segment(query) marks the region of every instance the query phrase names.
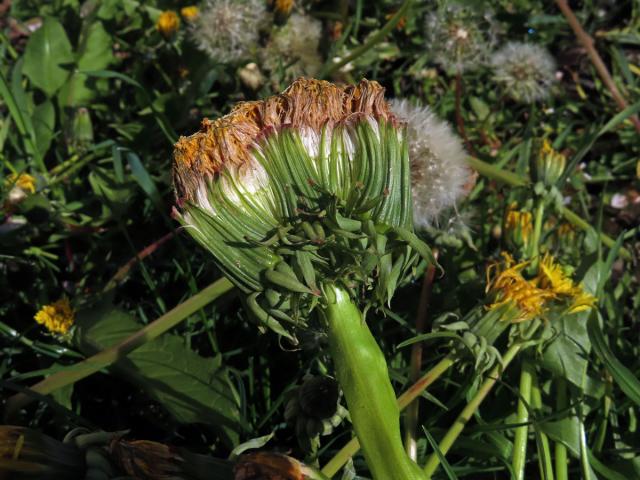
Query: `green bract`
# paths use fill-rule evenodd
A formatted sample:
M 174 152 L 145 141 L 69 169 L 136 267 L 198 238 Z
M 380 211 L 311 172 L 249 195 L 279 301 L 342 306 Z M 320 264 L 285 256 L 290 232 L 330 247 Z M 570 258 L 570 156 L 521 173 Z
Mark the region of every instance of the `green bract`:
M 410 276 L 421 255 L 431 261 L 431 251 L 413 233 L 409 162 L 405 127 L 390 114 L 378 115 L 363 108 L 336 119 L 327 120 L 317 129 L 305 123 L 264 126 L 247 149 L 247 160 L 241 163 L 226 162 L 215 172 L 200 179 L 191 198 L 185 201 L 179 218 L 191 234 L 213 254 L 219 266 L 247 295 L 247 306 L 262 323 L 282 335 L 293 338 L 295 328 L 308 325 L 310 312 L 324 298 L 323 291 L 327 285 L 335 285 L 348 291 L 352 299 L 368 307 L 378 307 L 389 302 L 397 286 Z M 324 99 L 307 93 L 308 109 L 313 112 Z M 243 115 L 235 122 L 247 121 Z M 283 96 L 297 87 L 295 83 Z M 209 135 L 218 133 L 213 126 Z

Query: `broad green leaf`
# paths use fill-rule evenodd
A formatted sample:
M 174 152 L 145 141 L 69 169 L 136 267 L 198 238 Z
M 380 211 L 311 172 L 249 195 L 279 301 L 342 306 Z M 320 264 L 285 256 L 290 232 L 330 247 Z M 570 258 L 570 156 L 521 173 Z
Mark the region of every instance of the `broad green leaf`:
M 32 84 L 44 91 L 49 97 L 53 96 L 69 77 L 70 69 L 63 67 L 74 62 L 71 44 L 63 27 L 58 20 L 52 17 L 46 17 L 41 27 L 30 37 L 25 51 L 23 72 L 28 77 Z
M 81 72 L 83 70 L 101 70 L 113 63 L 114 59 L 112 52 L 112 46 L 113 40 L 105 30 L 102 23 L 98 21 L 91 24 L 88 28 L 85 36 L 81 40 L 77 55 L 77 67 L 79 71 L 75 71 L 60 92 L 61 103 L 66 106 L 76 106 L 88 104 L 96 95 L 99 90 L 104 90 L 109 83 L 104 79 L 93 79 Z
M 221 366 L 220 358 L 204 358 L 186 347 L 183 339 L 177 335 L 166 334 L 141 346 L 113 365 L 113 372 L 123 376 L 158 402 L 180 423 L 202 423 L 216 429 L 229 447 L 237 444 L 242 426 L 237 395 L 229 380 L 227 370 Z M 113 345 L 139 330 L 142 326 L 129 314 L 110 305 L 105 305 L 78 313 L 75 340 L 81 350 L 88 355 Z

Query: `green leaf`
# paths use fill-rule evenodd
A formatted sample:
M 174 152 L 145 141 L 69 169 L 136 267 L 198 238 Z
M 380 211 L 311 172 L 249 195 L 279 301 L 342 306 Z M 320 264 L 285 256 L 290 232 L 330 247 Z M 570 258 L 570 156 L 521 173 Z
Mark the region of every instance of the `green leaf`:
M 204 358 L 186 347 L 183 339 L 176 335 L 166 334 L 141 346 L 114 364 L 113 372 L 123 376 L 158 402 L 180 423 L 202 423 L 216 429 L 229 448 L 237 443 L 243 426 L 240 417 L 239 402 L 235 391 L 230 382 L 227 371 L 221 364 L 220 358 Z M 78 313 L 75 340 L 82 352 L 89 355 L 113 345 L 139 330 L 142 326 L 128 313 L 109 305 L 105 305 Z
M 35 132 L 37 148 L 40 155 L 44 156 L 48 149 L 54 134 L 55 124 L 55 110 L 53 104 L 50 100 L 47 100 L 36 106 L 33 113 L 32 118 L 33 127 Z
M 81 40 L 77 57 L 77 69 L 82 70 L 101 70 L 113 63 L 114 59 L 112 52 L 112 38 L 105 30 L 101 22 L 94 22 L 88 28 L 86 34 Z M 68 106 L 85 105 L 94 98 L 99 90 L 105 90 L 109 82 L 104 79 L 92 79 L 80 71 L 75 71 L 59 93 L 63 105 Z
M 23 72 L 28 77 L 32 84 L 44 91 L 49 97 L 53 96 L 69 77 L 69 69 L 64 69 L 63 65 L 71 64 L 74 60 L 71 45 L 63 27 L 57 19 L 50 17 L 46 17 L 42 25 L 30 38 L 25 51 Z
M 594 350 L 613 378 L 616 383 L 629 399 L 633 401 L 638 406 L 640 406 L 640 382 L 636 376 L 616 358 L 606 342 L 601 329 L 596 312 L 593 312 L 587 323 L 588 334 L 593 344 Z
M 558 318 L 550 320 L 556 329 L 558 334 L 544 350 L 542 360 L 542 366 L 556 375 L 565 378 L 580 389 L 584 388 L 588 363 L 588 353 L 590 352 L 591 344 L 586 328 L 586 320 L 588 312 L 569 315 L 565 314 Z

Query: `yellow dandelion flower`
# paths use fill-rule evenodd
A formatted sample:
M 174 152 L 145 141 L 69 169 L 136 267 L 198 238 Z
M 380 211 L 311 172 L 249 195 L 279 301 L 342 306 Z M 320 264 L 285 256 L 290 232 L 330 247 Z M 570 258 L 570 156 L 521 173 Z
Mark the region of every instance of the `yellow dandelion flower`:
M 528 280 L 523 277 L 521 272 L 530 262 L 516 263 L 512 256 L 503 251 L 503 261 L 494 263 L 487 268 L 487 292 L 493 293 L 496 297 L 495 302 L 488 306 L 491 310 L 509 304 L 516 306 L 519 314 L 510 321 L 515 323 L 525 321 L 541 315 L 546 311 L 546 302 L 555 296 L 552 292 L 539 288 L 534 281 Z
M 180 19 L 176 12 L 169 10 L 161 13 L 156 23 L 156 27 L 159 32 L 166 38 L 170 37 L 178 30 L 180 23 Z
M 597 299 L 592 295 L 584 291 L 581 285 L 576 285 L 571 278 L 559 264 L 555 260 L 551 255 L 546 254 L 540 263 L 538 275 L 536 279 L 538 286 L 552 292 L 557 296 L 570 301 L 568 309 L 568 313 L 575 313 L 592 309 Z
M 196 6 L 192 5 L 192 6 L 183 7 L 180 11 L 181 16 L 188 22 L 192 22 L 198 17 L 199 13 L 199 8 Z
M 562 154 L 554 149 L 548 139 L 544 139 L 541 143 L 538 143 L 538 153 L 535 159 L 533 173 L 536 181 L 542 182 L 548 186 L 554 185 L 558 180 L 564 171 L 566 163 L 566 157 Z
M 52 333 L 66 334 L 74 323 L 75 313 L 71 306 L 68 297 L 64 297 L 51 304 L 43 306 L 36 314 L 34 317 L 37 323 L 43 325 Z
M 524 247 L 528 244 L 530 238 L 533 230 L 532 214 L 529 212 L 516 210 L 512 207 L 508 209 L 505 219 L 505 238 L 517 249 Z
M 35 193 L 36 189 L 36 179 L 32 176 L 26 173 L 17 174 L 13 174 L 9 175 L 5 181 L 5 185 L 8 189 L 14 186 L 21 188 L 24 192 Z

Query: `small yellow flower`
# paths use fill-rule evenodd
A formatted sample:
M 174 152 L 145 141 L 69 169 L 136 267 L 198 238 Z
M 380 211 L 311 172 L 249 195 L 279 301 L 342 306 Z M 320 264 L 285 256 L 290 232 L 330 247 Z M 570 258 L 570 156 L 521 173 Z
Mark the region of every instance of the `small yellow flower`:
M 517 249 L 527 246 L 533 230 L 532 215 L 530 212 L 516 210 L 513 208 L 509 208 L 506 215 L 505 222 L 505 231 L 506 239 Z
M 36 179 L 32 176 L 26 173 L 17 174 L 13 174 L 9 175 L 5 181 L 5 186 L 9 188 L 16 186 L 26 192 L 33 194 L 36 190 Z
M 34 317 L 37 323 L 43 325 L 52 333 L 66 334 L 74 323 L 75 313 L 71 306 L 68 297 L 64 297 L 51 304 L 43 306 L 36 314 Z
M 180 19 L 176 12 L 170 10 L 162 12 L 158 19 L 156 23 L 156 27 L 159 32 L 166 38 L 170 38 L 178 29 L 180 24 Z
M 197 6 L 193 5 L 191 6 L 183 7 L 180 11 L 181 16 L 188 22 L 192 22 L 198 17 L 199 13 L 199 9 Z
M 489 266 L 487 270 L 487 292 L 491 292 L 496 296 L 496 300 L 488 309 L 494 309 L 509 304 L 516 306 L 519 313 L 512 321 L 516 323 L 532 319 L 543 314 L 546 309 L 546 302 L 554 296 L 552 292 L 547 291 L 538 287 L 535 282 L 524 278 L 521 272 L 530 262 L 517 263 L 508 253 L 502 252 L 503 262 L 497 262 Z
M 295 0 L 275 0 L 274 9 L 278 15 L 288 16 L 292 10 L 295 4 Z
M 541 144 L 539 142 L 538 152 L 535 158 L 535 167 L 533 173 L 536 181 L 542 182 L 547 186 L 551 186 L 556 183 L 564 171 L 566 163 L 566 157 L 562 154 L 554 149 L 548 139 L 544 139 Z

